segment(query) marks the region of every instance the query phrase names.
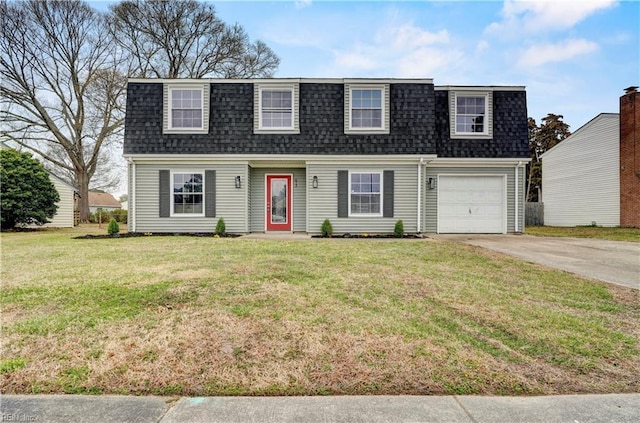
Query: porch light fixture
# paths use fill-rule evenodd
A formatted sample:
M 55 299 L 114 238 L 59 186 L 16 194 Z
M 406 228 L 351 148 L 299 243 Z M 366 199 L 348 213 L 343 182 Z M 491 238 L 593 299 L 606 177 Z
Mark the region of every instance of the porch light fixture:
M 435 178 L 429 178 L 428 181 L 428 188 L 431 190 L 435 189 L 435 182 L 436 182 Z
M 239 175 L 235 177 L 235 188 L 239 189 L 240 187 L 241 189 L 241 175 L 240 177 Z
M 312 185 L 313 189 L 318 188 L 318 178 L 317 176 L 313 176 Z

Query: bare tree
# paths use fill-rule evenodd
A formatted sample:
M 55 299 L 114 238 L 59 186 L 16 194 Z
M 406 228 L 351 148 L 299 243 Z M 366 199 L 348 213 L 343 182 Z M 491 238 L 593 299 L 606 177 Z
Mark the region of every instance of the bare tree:
M 0 24 L 0 102 L 0 137 L 30 149 L 61 171 L 71 173 L 81 196 L 79 206 L 81 221 L 87 221 L 89 212 L 88 199 L 89 184 L 100 165 L 106 166 L 108 148 L 119 141 L 124 119 L 124 100 L 127 70 L 121 69 L 122 63 L 118 55 L 104 17 L 81 1 L 30 0 L 16 3 L 0 2 L 0 13 L 3 17 Z
M 279 64 L 279 58 L 267 45 L 260 41 L 252 44 L 243 28 L 237 24 L 231 26 L 227 25 L 216 16 L 214 6 L 193 0 L 175 1 L 149 0 L 145 1 L 125 1 L 111 7 L 111 24 L 117 40 L 133 56 L 136 63 L 134 76 L 141 77 L 174 78 L 198 78 L 215 76 L 229 78 L 272 77 Z

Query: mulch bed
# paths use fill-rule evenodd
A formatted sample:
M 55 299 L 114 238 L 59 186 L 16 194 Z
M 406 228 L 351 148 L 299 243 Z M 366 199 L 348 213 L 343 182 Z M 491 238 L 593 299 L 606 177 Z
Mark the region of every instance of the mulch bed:
M 75 237 L 72 239 L 102 239 L 125 238 L 159 236 L 182 236 L 194 237 L 233 238 L 242 236 L 237 234 L 225 234 L 219 235 L 215 233 L 167 233 L 145 232 L 147 233 L 139 232 L 129 232 L 125 233 L 121 233 L 113 235 L 106 234 L 96 235 L 89 234 Z

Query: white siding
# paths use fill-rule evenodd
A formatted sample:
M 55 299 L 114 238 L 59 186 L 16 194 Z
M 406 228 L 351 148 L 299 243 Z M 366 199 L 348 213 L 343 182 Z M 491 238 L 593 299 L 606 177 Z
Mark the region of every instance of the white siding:
M 58 208 L 55 214 L 49 223 L 42 226 L 47 227 L 74 227 L 74 189 L 72 186 L 53 175 L 49 175 L 49 178 L 55 187 L 59 195 L 60 199 L 57 203 Z
M 266 205 L 265 200 L 265 182 L 266 174 L 292 174 L 293 194 L 293 232 L 306 232 L 306 197 L 305 168 L 251 168 L 249 173 L 251 179 L 250 202 L 250 232 L 265 232 L 265 226 Z
M 216 164 L 204 162 L 202 163 L 176 164 L 136 164 L 136 183 L 135 192 L 132 199 L 136 222 L 136 232 L 214 232 L 219 217 L 224 217 L 227 232 L 234 233 L 248 233 L 247 216 L 248 165 L 244 164 Z M 216 170 L 216 217 L 208 218 L 203 216 L 193 217 L 159 217 L 159 170 L 186 171 L 195 171 Z M 239 174 L 242 179 L 242 189 L 235 188 L 235 178 Z
M 507 233 L 511 233 L 515 232 L 515 209 L 516 205 L 515 192 L 515 167 L 500 168 L 468 167 L 443 168 L 427 166 L 424 177 L 423 184 L 424 203 L 423 212 L 424 232 L 431 233 L 436 233 L 438 225 L 438 200 L 437 196 L 438 190 L 437 183 L 434 189 L 429 189 L 428 184 L 429 178 L 433 178 L 437 181 L 438 175 L 454 174 L 459 175 L 506 175 L 507 229 Z M 518 232 L 522 232 L 524 225 L 524 182 L 523 184 L 524 170 L 520 168 L 518 180 L 518 202 L 519 208 L 518 219 L 519 221 Z
M 593 222 L 602 226 L 618 226 L 620 222 L 619 137 L 619 114 L 601 114 L 542 156 L 542 198 L 544 205 L 544 224 L 551 226 L 568 226 L 589 225 Z
M 407 233 L 415 233 L 417 229 L 417 164 L 366 164 L 366 158 L 362 158 L 362 164 L 309 164 L 307 168 L 307 187 L 309 194 L 309 219 L 308 232 L 313 233 L 319 233 L 322 222 L 327 218 L 331 221 L 335 233 L 392 233 L 397 220 L 403 220 L 404 228 Z M 359 217 L 337 218 L 338 170 L 361 171 L 394 171 L 394 217 L 389 218 L 381 217 Z M 318 177 L 318 188 L 312 188 L 313 175 Z

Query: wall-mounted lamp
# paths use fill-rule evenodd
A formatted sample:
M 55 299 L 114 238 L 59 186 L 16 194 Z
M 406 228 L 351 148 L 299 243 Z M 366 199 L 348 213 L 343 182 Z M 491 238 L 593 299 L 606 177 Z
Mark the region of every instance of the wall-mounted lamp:
M 428 189 L 432 190 L 435 189 L 436 183 L 436 179 L 434 178 L 429 178 L 428 181 Z
M 298 186 L 298 179 L 296 178 L 294 178 L 294 187 L 297 188 Z
M 312 187 L 315 188 L 313 189 L 318 188 L 318 178 L 317 176 L 313 176 L 312 183 Z
M 239 189 L 240 187 L 241 189 L 241 175 L 240 177 L 239 175 L 235 177 L 235 188 Z

